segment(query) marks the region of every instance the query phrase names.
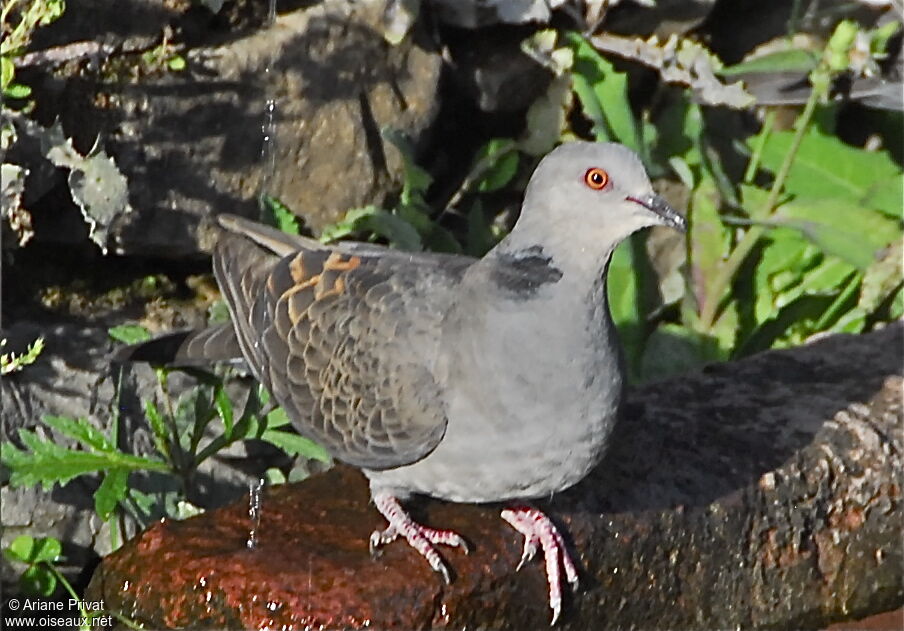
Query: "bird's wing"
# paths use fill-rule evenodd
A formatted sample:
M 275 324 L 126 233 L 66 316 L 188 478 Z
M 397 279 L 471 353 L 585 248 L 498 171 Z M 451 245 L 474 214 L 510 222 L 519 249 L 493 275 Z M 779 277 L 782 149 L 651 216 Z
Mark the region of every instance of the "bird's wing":
M 285 236 L 247 221 L 237 223 L 221 222 L 231 232 L 220 239 L 214 254 L 214 272 L 229 305 L 239 346 L 249 365 L 293 421 L 299 432 L 319 442 L 338 459 L 363 468 L 384 469 L 411 463 L 428 454 L 441 440 L 446 424 L 443 398 L 430 366 L 440 335 L 440 324 L 453 284 L 473 259 L 421 254 L 411 255 L 372 246 L 360 255 L 347 248 L 332 248 L 308 239 Z

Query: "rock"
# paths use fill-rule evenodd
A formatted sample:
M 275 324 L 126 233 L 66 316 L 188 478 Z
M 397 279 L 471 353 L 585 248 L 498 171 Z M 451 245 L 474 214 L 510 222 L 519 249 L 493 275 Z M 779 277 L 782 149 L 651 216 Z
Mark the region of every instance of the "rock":
M 423 140 L 436 112 L 437 88 L 442 60 L 417 29 L 403 43 L 392 47 L 381 35 L 383 2 L 327 1 L 279 15 L 272 26 L 216 45 L 192 48 L 184 54 L 188 66 L 181 72 L 154 72 L 136 80 L 95 75 L 66 83 L 59 101 L 65 133 L 76 137 L 76 146 L 90 147 L 97 136 L 127 179 L 131 212 L 120 215 L 110 230 L 110 247 L 116 253 L 171 257 L 193 256 L 206 246 L 205 219 L 214 211 L 256 215 L 259 194 L 275 196 L 302 217 L 314 231 L 339 218 L 348 209 L 382 201 L 401 187 L 401 156 L 379 136 L 383 127 L 399 129 L 417 141 Z M 52 239 L 72 238 L 72 230 L 53 230 L 55 218 L 49 218 L 45 232 Z M 264 136 L 272 136 L 274 144 L 265 146 Z M 266 123 L 272 103 L 272 125 Z
M 902 323 L 869 335 L 828 337 L 797 349 L 766 352 L 738 362 L 712 366 L 699 373 L 634 389 L 606 460 L 578 486 L 552 499 L 551 512 L 569 534 L 583 571 L 581 590 L 566 603 L 563 629 L 619 628 L 819 628 L 831 622 L 894 608 L 902 603 L 901 481 L 902 459 Z M 369 501 L 364 477 L 343 466 L 299 484 L 271 488 L 264 493 L 257 549 L 246 547 L 250 526 L 246 500 L 189 520 L 158 523 L 103 560 L 92 579 L 87 596 L 150 627 L 380 629 L 441 628 L 539 629 L 548 624 L 544 577 L 536 561 L 516 573 L 521 540 L 498 516 L 498 507 L 448 504 L 429 500 L 419 503 L 421 523 L 455 529 L 474 544 L 471 554 L 442 550 L 456 576 L 448 587 L 405 545 L 388 545 L 377 561 L 368 556 L 368 534 L 384 525 Z
M 51 430 L 39 422 L 45 414 L 88 419 L 109 437 L 113 423 L 119 424 L 119 445 L 127 452 L 141 455 L 154 454 L 153 442 L 143 410 L 143 401 L 154 400 L 161 406 L 158 381 L 148 366 L 136 366 L 119 375 L 119 368 L 111 365 L 108 358 L 113 346 L 104 327 L 70 322 L 38 325 L 21 322 L 1 332 L 10 342 L 4 349 L 19 352 L 41 334 L 45 339 L 45 349 L 34 364 L 0 379 L 0 440 L 18 443 L 18 429 L 23 428 L 47 435 Z M 73 581 L 85 567 L 116 546 L 108 526 L 96 516 L 93 495 L 100 481 L 96 476 L 81 476 L 61 487 L 44 490 L 38 487 L 13 488 L 5 475 L 0 492 L 0 521 L 3 525 L 2 548 L 20 534 L 59 538 L 63 543 L 65 560 L 59 567 Z M 273 450 L 259 444 L 250 449 L 240 442 L 204 462 L 193 479 L 190 500 L 200 507 L 218 506 L 237 497 L 269 467 L 276 465 Z M 179 484 L 172 476 L 132 474 L 131 485 L 147 493 L 176 497 Z M 4 562 L 0 576 L 4 591 L 15 590 L 15 582 L 22 569 Z M 194 383 L 174 373 L 168 382 L 174 398 Z M 142 527 L 127 516 L 120 524 L 130 537 Z M 75 442 L 56 436 L 56 442 L 71 447 Z M 213 438 L 214 427 L 210 427 L 207 441 Z

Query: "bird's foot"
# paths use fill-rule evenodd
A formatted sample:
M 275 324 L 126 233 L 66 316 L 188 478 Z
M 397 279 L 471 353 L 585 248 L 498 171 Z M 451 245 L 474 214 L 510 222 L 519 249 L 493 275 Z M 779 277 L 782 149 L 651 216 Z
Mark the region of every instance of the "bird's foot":
M 551 520 L 539 509 L 524 506 L 502 510 L 501 517 L 525 537 L 522 556 L 517 568 L 518 570 L 528 561 L 532 559 L 540 547 L 543 550 L 547 580 L 549 588 L 549 605 L 553 612 L 551 625 L 555 624 L 561 612 L 562 598 L 561 577 L 562 571 L 573 590 L 578 588 L 578 573 L 567 551 L 563 538 Z
M 375 493 L 372 498 L 377 508 L 390 524 L 384 531 L 377 530 L 372 533 L 370 539 L 370 552 L 374 556 L 380 547 L 393 541 L 400 536 L 404 537 L 412 547 L 425 557 L 432 569 L 442 575 L 445 583 L 452 583 L 448 568 L 434 548 L 433 545 L 445 545 L 462 548 L 468 554 L 469 549 L 465 540 L 454 531 L 429 528 L 414 521 L 407 513 L 396 498 L 388 493 Z

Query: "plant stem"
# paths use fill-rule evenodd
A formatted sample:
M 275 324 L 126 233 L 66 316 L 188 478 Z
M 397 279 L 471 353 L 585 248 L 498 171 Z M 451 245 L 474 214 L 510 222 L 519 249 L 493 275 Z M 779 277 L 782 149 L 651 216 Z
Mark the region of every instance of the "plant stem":
M 772 130 L 776 116 L 776 109 L 769 109 L 766 114 L 762 127 L 755 141 L 752 154 L 743 177 L 743 183 L 750 184 L 757 172 L 761 158 L 762 152 L 765 146 L 766 141 Z
M 82 598 L 79 597 L 72 586 L 62 573 L 52 564 L 47 562 L 40 563 L 52 574 L 56 577 L 57 581 L 62 584 L 73 600 L 80 604 L 78 605 L 81 616 L 86 619 L 90 617 L 88 612 L 84 608 L 82 604 Z
M 719 314 L 719 308 L 724 300 L 723 296 L 731 284 L 736 273 L 759 240 L 766 232 L 766 226 L 758 225 L 750 228 L 740 240 L 728 258 L 717 271 L 709 298 L 701 311 L 701 323 L 705 330 L 710 330 Z M 795 158 L 821 96 L 821 91 L 814 87 L 801 115 L 797 121 L 795 133 L 792 143 L 776 176 L 766 202 L 755 218 L 761 220 L 768 219 L 774 211 L 778 198 Z

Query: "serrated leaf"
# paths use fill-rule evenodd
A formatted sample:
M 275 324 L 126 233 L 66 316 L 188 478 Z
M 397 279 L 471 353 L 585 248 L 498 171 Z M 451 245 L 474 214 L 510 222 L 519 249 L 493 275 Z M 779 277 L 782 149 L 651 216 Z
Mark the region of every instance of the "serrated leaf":
M 164 420 L 155 403 L 149 399 L 144 402 L 145 413 L 152 431 L 152 437 L 156 447 L 159 452 L 165 455 L 169 453 L 169 448 L 167 444 L 167 433 Z
M 0 459 L 10 470 L 10 484 L 14 486 L 33 486 L 40 484 L 47 491 L 56 483 L 63 485 L 78 476 L 112 468 L 121 467 L 136 470 L 169 471 L 168 467 L 160 461 L 117 452 L 90 452 L 67 449 L 51 441 L 42 439 L 33 432 L 20 427 L 18 436 L 28 450 L 22 450 L 9 443 L 4 443 L 0 455 Z
M 147 341 L 152 337 L 149 331 L 144 327 L 140 325 L 118 325 L 108 329 L 108 334 L 111 339 L 127 344 L 135 344 Z
M 271 429 L 267 429 L 261 434 L 260 439 L 270 443 L 278 447 L 291 456 L 299 455 L 311 459 L 315 459 L 324 462 L 331 462 L 331 458 L 326 450 L 315 442 L 310 440 L 295 433 Z
M 87 419 L 72 419 L 67 417 L 63 417 L 48 415 L 42 416 L 42 421 L 59 432 L 73 439 L 86 446 L 91 447 L 100 451 L 109 451 L 115 448 L 110 443 L 105 435 L 91 424 Z
M 102 521 L 108 521 L 121 501 L 125 499 L 127 492 L 127 483 L 129 470 L 117 468 L 108 470 L 104 475 L 101 483 L 94 494 L 95 511 Z

